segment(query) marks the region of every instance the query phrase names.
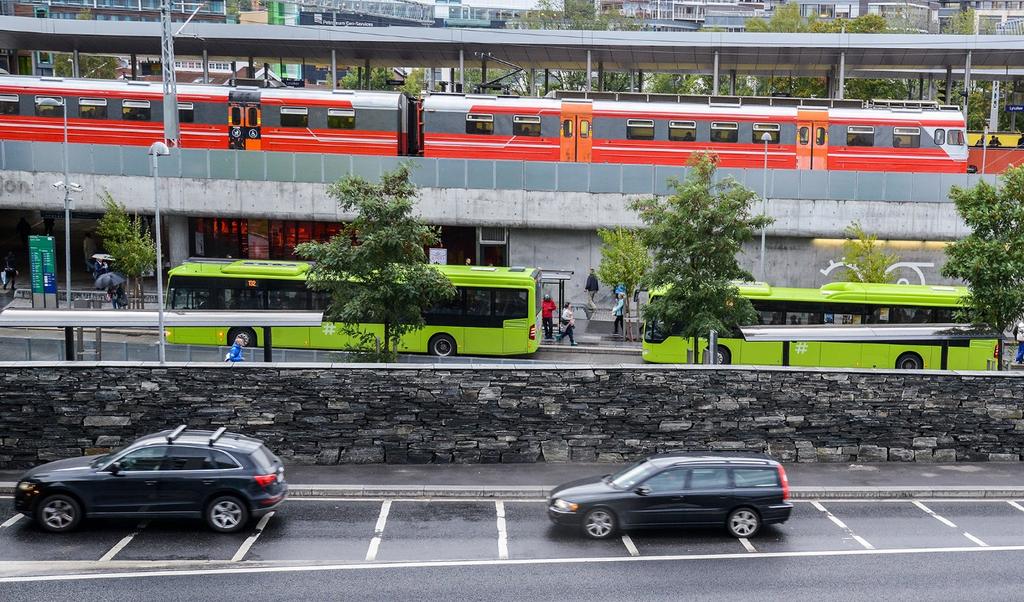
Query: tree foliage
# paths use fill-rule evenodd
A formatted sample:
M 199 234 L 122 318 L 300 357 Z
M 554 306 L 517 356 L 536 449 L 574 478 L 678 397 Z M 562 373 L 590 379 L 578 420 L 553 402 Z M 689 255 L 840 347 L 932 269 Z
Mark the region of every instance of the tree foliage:
M 878 283 L 891 283 L 894 278 L 893 274 L 885 272 L 889 266 L 899 261 L 899 257 L 894 254 L 885 252 L 878 240 L 877 235 L 867 233 L 859 222 L 855 221 L 845 228 L 846 239 L 843 245 L 844 255 L 843 261 L 848 269 L 844 272 L 844 279 L 849 282 Z
M 132 298 L 132 307 L 143 307 L 143 291 L 142 276 L 154 271 L 157 259 L 154 240 L 147 224 L 141 216 L 128 214 L 124 206 L 117 202 L 109 192 L 105 191 L 101 198 L 106 212 L 98 222 L 96 231 L 107 253 L 113 257 L 113 268 L 128 280 L 128 289 Z
M 600 280 L 614 286 L 621 283 L 625 288 L 626 294 L 623 316 L 624 320 L 624 335 L 627 340 L 632 340 L 631 304 L 634 294 L 644 280 L 651 267 L 651 257 L 638 231 L 619 227 L 614 229 L 599 229 L 598 234 L 602 241 L 601 251 L 602 255 L 596 274 Z
M 428 264 L 424 248 L 437 244 L 439 237 L 437 229 L 426 224 L 412 214 L 417 191 L 410 181 L 410 167 L 403 165 L 394 171 L 383 174 L 378 183 L 371 183 L 357 176 L 348 176 L 329 187 L 329 194 L 337 200 L 342 211 L 355 215 L 348 231 L 340 233 L 327 242 L 309 242 L 298 245 L 295 254 L 315 262 L 307 282 L 311 289 L 330 293 L 330 302 L 324 317 L 325 322 L 340 322 L 343 332 L 358 342 L 356 350 L 375 360 L 392 361 L 396 356 L 400 337 L 424 325 L 423 312 L 437 303 L 452 297 L 456 291 L 446 276 Z M 378 354 L 376 335 L 366 324 L 383 324 L 382 349 Z
M 977 325 L 986 325 L 1002 332 L 1024 314 L 1024 165 L 1005 170 L 996 187 L 982 181 L 972 188 L 952 187 L 950 194 L 959 214 L 971 231 L 965 238 L 946 246 L 947 261 L 942 270 L 943 276 L 962 280 L 968 284 L 969 292 L 960 311 L 960 318 Z
M 647 282 L 650 289 L 662 291 L 644 309 L 644 318 L 669 332 L 694 339 L 694 357 L 697 361 L 698 337 L 706 336 L 710 330 L 726 332 L 736 325 L 754 322 L 756 315 L 750 302 L 739 294 L 735 281 L 752 279 L 751 275 L 740 267 L 737 258 L 743 244 L 752 238 L 754 231 L 767 226 L 771 221 L 767 216 L 751 214 L 751 206 L 759 196 L 729 177 L 716 181 L 717 155 L 696 152 L 689 162 L 689 172 L 684 182 L 670 181 L 674 192 L 666 198 L 652 198 L 635 201 L 633 206 L 646 226 L 641 232 L 641 239 L 653 253 L 652 267 Z
M 79 54 L 79 74 L 81 78 L 102 79 L 118 79 L 118 61 L 115 57 Z M 54 56 L 54 74 L 59 77 L 73 77 L 73 55 L 60 53 Z

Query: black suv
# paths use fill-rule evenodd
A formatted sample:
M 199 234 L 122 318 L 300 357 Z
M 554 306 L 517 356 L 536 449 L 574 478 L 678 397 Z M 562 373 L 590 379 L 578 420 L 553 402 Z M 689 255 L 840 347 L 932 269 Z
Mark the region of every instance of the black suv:
M 723 526 L 735 537 L 753 537 L 763 524 L 782 523 L 788 519 L 792 510 L 787 476 L 781 464 L 764 455 L 740 454 L 718 455 L 696 452 L 680 452 L 653 456 L 616 474 L 579 480 L 555 488 L 550 495 L 548 513 L 553 523 L 581 528 L 586 535 L 599 539 L 611 537 L 620 529 L 696 526 Z
M 211 529 L 226 533 L 242 530 L 251 518 L 263 515 L 283 502 L 287 494 L 283 464 L 260 440 L 229 432 L 223 427 L 215 431 L 187 430 L 183 424 L 172 431 L 165 431 L 140 438 L 121 450 L 104 455 L 65 459 L 38 466 L 22 476 L 16 487 L 15 510 L 35 519 L 41 528 L 54 533 L 73 530 L 85 517 L 161 517 L 204 518 Z

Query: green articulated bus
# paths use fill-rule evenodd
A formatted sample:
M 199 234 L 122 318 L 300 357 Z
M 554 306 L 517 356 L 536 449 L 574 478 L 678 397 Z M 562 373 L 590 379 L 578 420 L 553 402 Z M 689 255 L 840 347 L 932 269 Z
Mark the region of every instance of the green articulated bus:
M 535 352 L 539 345 L 537 330 L 539 319 L 539 270 L 516 267 L 448 266 L 437 267 L 457 287 L 457 295 L 450 301 L 425 313 L 426 326 L 403 337 L 400 343 L 399 351 L 428 353 L 441 356 L 459 355 L 523 355 Z M 191 259 L 182 265 L 170 270 L 166 305 L 170 310 L 323 311 L 328 303 L 327 294 L 310 290 L 305 283 L 311 264 L 296 261 Z M 273 346 L 281 348 L 340 350 L 350 349 L 354 343 L 338 324 L 324 323 L 318 328 L 285 327 L 273 328 Z M 240 334 L 249 346 L 258 346 L 263 337 L 262 328 L 239 324 L 219 327 L 176 327 L 167 329 L 169 344 L 228 345 Z M 383 336 L 383 324 L 365 324 L 361 326 L 379 336 Z
M 834 282 L 817 289 L 773 287 L 762 283 L 738 283 L 740 294 L 751 301 L 758 315 L 760 325 L 865 325 L 950 324 L 955 322 L 955 312 L 967 290 L 962 287 L 917 285 L 872 284 Z M 790 366 L 849 367 L 919 369 L 940 368 L 943 343 L 922 341 L 836 342 L 799 341 L 789 344 L 787 361 Z M 723 335 L 719 340 L 719 361 L 725 364 L 766 365 L 784 365 L 783 342 L 747 342 L 738 334 Z M 999 340 L 994 336 L 990 338 L 953 340 L 946 343 L 946 368 L 954 370 L 990 370 L 998 356 Z M 645 326 L 643 345 L 644 361 L 656 363 L 684 363 L 693 340 L 664 333 L 648 322 Z M 699 353 L 703 356 L 708 341 L 700 340 Z

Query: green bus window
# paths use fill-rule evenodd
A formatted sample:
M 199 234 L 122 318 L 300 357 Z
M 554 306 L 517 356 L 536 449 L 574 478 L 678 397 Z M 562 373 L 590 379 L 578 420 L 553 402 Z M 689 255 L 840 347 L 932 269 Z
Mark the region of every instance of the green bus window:
M 463 289 L 459 288 L 454 296 L 435 305 L 426 312 L 426 316 L 458 316 L 463 314 L 463 302 L 462 295 Z
M 789 325 L 808 325 L 821 324 L 823 321 L 823 317 L 822 312 L 800 311 L 786 311 L 786 323 Z
M 759 324 L 764 325 L 785 325 L 785 312 L 781 311 L 765 310 L 758 311 L 759 317 Z
M 260 310 L 265 309 L 263 302 L 263 291 L 256 289 L 233 289 L 229 288 L 224 290 L 224 295 L 225 299 L 224 308 L 230 310 Z
M 267 310 L 308 310 L 307 293 L 303 290 L 269 290 L 268 295 Z
M 311 294 L 311 309 L 315 311 L 321 311 L 326 310 L 330 303 L 330 296 L 328 293 L 316 291 Z
M 202 310 L 221 309 L 217 307 L 213 307 L 211 302 L 212 296 L 210 290 L 205 288 L 170 287 L 170 309 Z
M 505 319 L 519 319 L 528 317 L 528 298 L 529 294 L 527 290 L 519 289 L 496 289 L 494 293 L 494 316 Z
M 465 312 L 467 316 L 488 316 L 492 315 L 491 308 L 491 289 L 481 288 L 465 288 Z

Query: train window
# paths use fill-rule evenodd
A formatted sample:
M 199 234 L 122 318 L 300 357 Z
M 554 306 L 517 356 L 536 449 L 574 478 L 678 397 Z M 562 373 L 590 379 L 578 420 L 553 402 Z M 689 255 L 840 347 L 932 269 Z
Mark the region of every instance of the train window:
M 590 130 L 590 122 L 587 120 L 581 120 L 579 123 L 579 138 L 584 139 L 589 138 Z
M 355 129 L 355 109 L 328 108 L 328 119 L 327 124 L 329 129 Z
M 936 145 L 944 145 L 946 142 L 946 133 L 945 129 L 935 129 L 934 133 L 933 138 Z
M 241 108 L 236 106 L 232 106 L 229 111 L 229 125 L 234 126 L 241 126 L 242 117 Z
M 15 115 L 19 114 L 19 97 L 16 95 L 0 95 L 0 115 Z
M 249 107 L 246 109 L 247 113 L 247 121 L 246 125 L 252 127 L 257 127 L 261 125 L 259 108 L 255 107 Z
M 737 123 L 731 122 L 712 122 L 711 127 L 711 141 L 721 143 L 734 143 L 738 141 L 738 128 Z
M 107 99 L 80 98 L 79 101 L 79 117 L 85 119 L 107 119 Z
M 965 143 L 963 134 L 963 130 L 949 130 L 947 137 L 947 144 L 957 146 L 963 146 Z
M 826 128 L 822 127 L 816 127 L 815 132 L 815 145 L 822 146 L 826 144 L 827 135 Z
M 765 143 L 764 137 L 766 133 L 769 135 L 768 144 L 779 144 L 780 140 L 780 125 L 768 123 L 754 123 L 753 127 L 752 142 L 757 143 Z
M 194 123 L 194 107 L 193 103 L 178 103 L 178 113 L 179 123 Z
M 35 115 L 39 117 L 63 117 L 63 99 L 50 97 L 35 97 Z M 44 100 L 47 102 L 54 101 L 58 104 L 53 105 L 47 104 L 42 104 Z
M 847 146 L 874 146 L 874 128 L 869 126 L 847 126 Z
M 562 136 L 566 138 L 571 138 L 573 135 L 573 122 L 570 118 L 563 121 L 562 128 Z
M 475 114 L 471 113 L 466 115 L 466 134 L 480 134 L 489 135 L 494 133 L 494 126 L 493 115 L 489 114 Z
M 304 128 L 308 127 L 308 109 L 304 107 L 284 107 L 280 108 L 281 124 L 282 127 L 297 127 Z
M 920 147 L 920 128 L 916 127 L 894 127 L 893 148 L 916 148 Z
M 805 126 L 799 128 L 798 137 L 798 143 L 801 145 L 807 145 L 809 142 L 809 128 Z
M 654 120 L 627 119 L 627 139 L 634 140 L 654 140 Z
M 124 100 L 122 103 L 122 116 L 124 120 L 139 121 L 151 121 L 151 105 L 150 101 L 140 100 Z
M 541 136 L 541 118 L 537 116 L 513 115 L 513 134 L 517 136 L 532 136 L 537 137 Z
M 669 121 L 668 139 L 672 141 L 681 141 L 692 142 L 696 140 L 696 125 L 694 121 Z

